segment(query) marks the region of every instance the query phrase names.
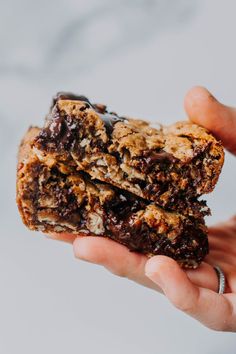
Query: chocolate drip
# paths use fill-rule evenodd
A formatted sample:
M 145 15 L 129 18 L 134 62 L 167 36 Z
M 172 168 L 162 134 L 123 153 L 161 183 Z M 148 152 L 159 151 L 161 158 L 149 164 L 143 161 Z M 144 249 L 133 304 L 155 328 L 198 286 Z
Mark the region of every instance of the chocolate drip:
M 120 117 L 114 112 L 108 112 L 107 110 L 107 106 L 103 104 L 93 104 L 93 106 L 94 110 L 98 113 L 100 117 L 103 121 L 108 135 L 111 136 L 112 132 L 114 128 L 114 124 L 118 122 L 122 122 L 126 119 L 122 117 Z
M 68 92 L 58 92 L 53 98 L 52 102 L 51 109 L 52 110 L 58 100 L 70 100 L 83 101 L 87 103 L 98 113 L 100 117 L 103 121 L 108 135 L 111 135 L 114 127 L 114 124 L 120 121 L 124 121 L 124 118 L 120 117 L 115 113 L 114 112 L 110 113 L 107 110 L 107 109 L 106 105 L 100 104 L 92 104 L 88 99 L 88 98 L 82 95 L 76 95 L 72 93 Z
M 123 122 L 125 119 L 121 117 L 119 117 L 113 114 L 107 113 L 104 114 L 98 113 L 100 117 L 103 121 L 108 135 L 111 136 L 112 133 L 114 128 L 115 123 L 119 122 Z
M 92 105 L 88 99 L 88 98 L 82 95 L 76 95 L 72 93 L 68 92 L 59 92 L 53 97 L 52 101 L 51 110 L 54 107 L 58 100 L 70 100 L 83 101 L 89 103 L 92 107 Z

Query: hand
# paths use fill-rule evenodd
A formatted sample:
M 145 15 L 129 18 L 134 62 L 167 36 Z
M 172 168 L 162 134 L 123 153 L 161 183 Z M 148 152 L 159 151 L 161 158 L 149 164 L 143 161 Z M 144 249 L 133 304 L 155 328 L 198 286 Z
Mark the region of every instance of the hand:
M 93 237 L 78 237 L 62 234 L 53 236 L 53 238 L 73 243 L 75 256 L 80 259 L 102 265 L 115 274 L 127 278 L 150 288 L 163 292 L 174 306 L 196 319 L 211 329 L 229 331 L 236 331 L 236 216 L 226 222 L 209 228 L 209 235 L 210 253 L 197 270 L 182 270 L 174 260 L 164 256 L 156 256 L 149 259 L 143 255 L 132 253 L 125 247 L 109 239 Z M 225 147 L 236 155 L 236 109 L 222 105 L 204 88 L 196 87 L 189 91 L 185 99 L 185 108 L 190 120 L 207 128 L 217 137 L 221 139 Z M 225 294 L 221 295 L 217 294 L 218 284 L 218 279 L 213 265 L 219 265 L 224 272 L 227 280 Z

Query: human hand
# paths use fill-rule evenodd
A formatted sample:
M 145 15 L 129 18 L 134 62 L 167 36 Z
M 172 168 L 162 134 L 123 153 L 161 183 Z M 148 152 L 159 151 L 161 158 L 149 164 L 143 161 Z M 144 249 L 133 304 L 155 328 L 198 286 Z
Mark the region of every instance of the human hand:
M 197 270 L 182 270 L 174 260 L 164 256 L 156 256 L 149 259 L 143 255 L 131 252 L 125 247 L 109 239 L 93 237 L 76 237 L 72 235 L 62 234 L 51 237 L 73 243 L 74 253 L 77 258 L 102 265 L 114 274 L 125 277 L 138 283 L 156 290 L 164 292 L 173 305 L 199 321 L 210 328 L 217 330 L 236 331 L 236 216 L 226 222 L 209 228 L 209 235 L 210 253 Z M 220 139 L 228 150 L 236 155 L 236 109 L 222 105 L 204 88 L 196 87 L 189 91 L 185 99 L 185 108 L 190 120 L 207 128 Z M 217 293 L 218 279 L 214 267 L 218 264 L 224 272 L 227 280 L 225 292 L 222 296 Z

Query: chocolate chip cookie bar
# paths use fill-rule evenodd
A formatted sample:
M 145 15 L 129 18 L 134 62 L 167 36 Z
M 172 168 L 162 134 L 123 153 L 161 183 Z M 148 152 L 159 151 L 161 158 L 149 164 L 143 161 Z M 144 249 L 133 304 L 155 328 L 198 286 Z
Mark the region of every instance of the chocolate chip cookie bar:
M 96 171 L 100 171 L 99 167 L 107 167 L 101 163 L 113 155 L 111 146 L 122 139 L 116 140 L 114 132 L 118 122 L 114 123 L 112 145 L 104 122 L 93 108 L 86 106 L 86 101 L 74 101 L 58 100 L 59 108 L 69 110 L 70 115 L 64 115 L 63 110 L 55 117 L 56 112 L 53 108 L 53 118 L 42 132 L 39 128 L 30 128 L 22 142 L 19 153 L 17 177 L 17 201 L 20 213 L 25 224 L 32 230 L 40 230 L 46 233 L 51 232 L 67 232 L 76 234 L 108 237 L 126 246 L 131 250 L 140 252 L 149 256 L 162 254 L 175 258 L 183 267 L 196 268 L 208 252 L 207 232 L 203 217 L 198 218 L 164 210 L 148 200 L 137 196 L 123 189 L 117 188 L 114 184 L 121 186 L 121 180 L 116 179 L 117 182 L 110 184 L 95 179 L 96 173 L 92 174 L 93 178 L 87 173 L 78 168 L 78 163 L 86 158 L 91 167 L 92 151 L 94 152 Z M 126 161 L 124 155 L 126 151 L 116 147 L 119 152 L 119 156 L 114 155 L 117 165 L 122 172 L 122 161 Z M 132 124 L 136 132 L 137 123 L 123 123 L 120 129 L 131 129 Z M 144 123 L 140 123 L 140 127 L 146 131 L 145 135 L 151 137 L 148 126 L 144 127 Z M 110 179 L 106 176 L 104 168 L 98 178 L 106 180 Z M 39 154 L 39 144 L 42 148 L 43 159 Z M 56 157 L 55 150 L 61 151 L 62 155 Z M 90 140 L 91 148 L 87 143 L 84 139 Z M 99 154 L 102 162 L 97 164 Z M 135 160 L 130 156 L 133 165 Z M 87 119 L 86 125 L 82 118 Z M 77 112 L 84 112 L 84 116 Z M 35 141 L 38 145 L 35 150 Z M 130 186 L 134 183 L 129 180 Z M 160 163 L 162 170 L 164 165 Z
M 187 122 L 179 122 L 168 127 L 154 128 L 144 121 L 119 116 L 115 113 L 108 113 L 106 106 L 98 104 L 91 104 L 87 97 L 60 93 L 54 99 L 44 127 L 36 138 L 34 144 L 34 151 L 41 162 L 50 157 L 51 161 L 59 161 L 89 174 L 92 179 L 96 179 L 130 192 L 144 199 L 149 200 L 166 209 L 176 211 L 186 215 L 193 215 L 197 217 L 210 212 L 204 202 L 197 199 L 201 195 L 212 191 L 218 179 L 224 159 L 224 154 L 222 146 L 208 131 L 201 127 Z

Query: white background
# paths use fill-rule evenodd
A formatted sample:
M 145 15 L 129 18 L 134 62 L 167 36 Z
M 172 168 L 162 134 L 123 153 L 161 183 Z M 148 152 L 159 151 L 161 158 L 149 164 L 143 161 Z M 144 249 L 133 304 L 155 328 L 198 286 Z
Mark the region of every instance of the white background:
M 236 1 L 166 0 L 67 0 L 53 1 L 1 0 L 0 23 L 0 198 L 0 354 L 89 353 L 128 353 L 209 354 L 236 354 L 236 341 L 235 334 L 216 333 L 207 329 L 171 307 L 164 297 L 126 280 L 115 277 L 100 267 L 74 260 L 71 246 L 49 240 L 42 235 L 28 231 L 21 222 L 15 203 L 15 170 L 17 149 L 20 139 L 29 125 L 42 125 L 52 95 L 61 90 L 68 90 L 87 95 L 94 101 L 107 103 L 111 110 L 164 123 L 168 123 L 185 118 L 182 101 L 186 91 L 192 86 L 198 84 L 207 86 L 216 97 L 228 104 L 236 105 L 235 83 L 236 75 L 235 15 Z M 235 194 L 236 162 L 234 157 L 227 154 L 225 166 L 218 185 L 208 201 L 213 213 L 209 223 L 224 219 L 235 212 Z

